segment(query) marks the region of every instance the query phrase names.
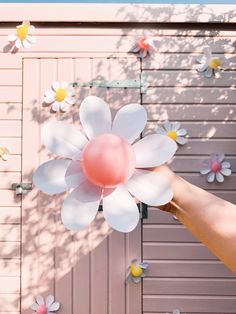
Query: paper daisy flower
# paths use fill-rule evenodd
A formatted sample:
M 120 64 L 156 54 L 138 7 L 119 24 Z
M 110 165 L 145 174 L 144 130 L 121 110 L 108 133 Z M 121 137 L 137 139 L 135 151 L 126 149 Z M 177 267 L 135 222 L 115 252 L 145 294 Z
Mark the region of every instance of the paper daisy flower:
M 220 183 L 224 181 L 224 176 L 230 176 L 232 172 L 230 168 L 231 168 L 230 162 L 224 161 L 225 155 L 220 153 L 218 154 L 212 154 L 209 159 L 203 161 L 202 167 L 200 171 L 201 175 L 209 175 L 207 176 L 207 180 L 210 184 L 211 183 L 215 181 L 215 179 Z
M 24 22 L 16 27 L 16 33 L 14 34 L 10 34 L 8 37 L 9 42 L 14 43 L 15 47 L 18 49 L 22 47 L 26 49 L 29 49 L 31 46 L 31 44 L 36 42 L 36 38 L 35 37 L 31 35 L 31 33 L 34 28 L 30 23 L 29 21 L 24 21 Z
M 37 296 L 34 303 L 32 304 L 31 309 L 35 311 L 35 313 L 40 314 L 53 314 L 57 311 L 59 310 L 60 306 L 59 302 L 54 302 L 54 300 L 55 300 L 53 295 L 49 295 L 46 300 L 46 302 L 45 302 L 43 297 L 41 296 Z
M 53 82 L 52 85 L 52 89 L 48 91 L 45 92 L 44 97 L 44 102 L 48 104 L 51 104 L 51 107 L 54 112 L 58 112 L 60 110 L 64 112 L 68 110 L 69 106 L 74 105 L 76 101 L 75 98 L 75 92 L 73 87 L 66 82 L 61 82 L 63 83 L 57 82 Z
M 204 73 L 205 77 L 209 78 L 213 76 L 213 75 L 218 78 L 220 77 L 220 68 L 222 63 L 219 57 L 214 57 L 212 54 L 210 47 L 205 47 L 203 50 L 204 55 L 196 60 L 201 64 L 197 65 L 197 70 Z
M 8 149 L 4 147 L 0 147 L 0 156 L 2 160 L 7 161 L 9 157 L 9 150 Z
M 140 279 L 146 276 L 146 272 L 148 267 L 148 263 L 140 262 L 136 259 L 134 260 L 133 260 L 130 266 L 128 271 L 129 273 L 127 279 L 133 281 L 134 283 L 138 283 L 142 280 Z
M 181 145 L 182 145 L 186 144 L 187 140 L 185 137 L 187 135 L 187 131 L 185 129 L 181 128 L 181 124 L 178 122 L 174 122 L 172 123 L 168 121 L 166 121 L 162 126 L 158 127 L 158 128 L 156 131 L 157 134 L 161 134 L 165 135 L 169 137 L 176 142 Z
M 135 43 L 131 49 L 131 52 L 136 53 L 137 53 L 140 58 L 144 58 L 149 54 L 156 50 L 155 43 L 154 45 L 154 40 L 151 38 L 145 37 L 141 37 L 143 38 L 138 39 L 136 43 Z
M 118 111 L 112 124 L 111 112 L 108 104 L 96 96 L 88 96 L 82 103 L 79 110 L 80 120 L 86 136 L 73 126 L 60 121 L 48 123 L 42 130 L 42 140 L 44 145 L 54 153 L 61 157 L 68 158 L 64 160 L 55 160 L 44 163 L 37 169 L 33 177 L 34 184 L 42 191 L 52 195 L 66 191 L 71 188 L 75 188 L 65 200 L 61 212 L 62 221 L 69 230 L 80 230 L 85 228 L 95 219 L 100 202 L 103 206 L 103 214 L 109 225 L 120 232 L 129 232 L 135 228 L 139 220 L 139 211 L 136 203 L 131 194 L 144 203 L 151 205 L 159 205 L 167 203 L 172 199 L 173 193 L 168 180 L 162 174 L 144 169 L 161 165 L 171 159 L 177 148 L 176 143 L 168 137 L 158 134 L 149 135 L 134 143 L 146 125 L 147 119 L 147 114 L 144 108 L 138 104 L 130 104 L 123 107 Z

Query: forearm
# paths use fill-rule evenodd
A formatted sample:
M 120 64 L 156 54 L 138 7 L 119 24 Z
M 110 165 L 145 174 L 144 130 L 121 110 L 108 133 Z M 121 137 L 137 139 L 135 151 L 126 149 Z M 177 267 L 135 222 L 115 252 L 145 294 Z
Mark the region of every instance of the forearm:
M 200 240 L 233 271 L 236 272 L 236 206 L 211 194 L 193 185 L 181 178 L 177 176 L 171 171 L 168 169 L 164 169 L 170 173 L 166 173 L 170 178 L 173 186 L 174 194 L 173 202 L 175 211 L 174 213 L 181 222 Z

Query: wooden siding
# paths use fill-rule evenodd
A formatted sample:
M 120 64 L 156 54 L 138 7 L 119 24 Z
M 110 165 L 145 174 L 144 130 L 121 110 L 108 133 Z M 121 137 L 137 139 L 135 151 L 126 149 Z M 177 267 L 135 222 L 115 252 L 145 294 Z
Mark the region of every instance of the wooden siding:
M 102 242 L 104 234 L 98 236 L 92 225 L 90 235 L 83 233 L 72 236 L 62 228 L 58 214 L 48 209 L 60 208 L 61 200 L 50 201 L 41 194 L 36 201 L 46 205 L 39 212 L 35 206 L 37 194 L 34 190 L 24 197 L 24 203 L 27 209 L 27 217 L 21 215 L 21 199 L 10 190 L 10 186 L 13 181 L 21 181 L 22 171 L 21 161 L 22 145 L 22 111 L 32 129 L 24 132 L 24 154 L 29 153 L 24 164 L 23 180 L 30 180 L 32 172 L 39 162 L 39 143 L 38 132 L 34 129 L 44 90 L 48 89 L 52 79 L 80 79 L 86 81 L 92 79 L 126 79 L 125 71 L 129 70 L 129 78 L 135 78 L 140 65 L 139 61 L 127 52 L 137 34 L 153 35 L 157 37 L 157 52 L 154 58 L 144 59 L 141 65 L 142 75 L 147 77 L 150 86 L 147 92 L 142 98 L 142 102 L 148 112 L 149 122 L 145 132 L 154 131 L 157 125 L 168 118 L 173 121 L 178 119 L 189 131 L 189 142 L 178 151 L 171 165 L 173 169 L 190 181 L 230 201 L 235 203 L 236 141 L 235 131 L 236 110 L 235 74 L 236 66 L 235 43 L 236 34 L 232 31 L 214 30 L 205 30 L 206 26 L 198 30 L 189 30 L 186 23 L 185 29 L 128 28 L 107 28 L 47 27 L 40 25 L 36 28 L 37 42 L 30 50 L 21 50 L 15 55 L 7 51 L 7 34 L 14 32 L 14 28 L 1 26 L 0 31 L 0 145 L 10 148 L 11 158 L 6 162 L 0 161 L 0 222 L 1 226 L 0 239 L 0 313 L 19 314 L 31 304 L 33 295 L 40 293 L 54 292 L 64 307 L 62 311 L 69 314 L 73 310 L 83 314 L 120 313 L 120 306 L 126 309 L 126 314 L 139 314 L 141 299 L 136 305 L 129 299 L 140 294 L 140 286 L 133 286 L 127 293 L 126 304 L 120 305 L 119 292 L 121 288 L 121 283 L 112 287 L 110 283 L 121 273 L 112 272 L 111 264 L 116 269 L 120 267 L 117 263 L 117 256 L 127 254 L 127 262 L 139 251 L 137 247 L 128 252 L 128 247 L 139 241 L 139 228 L 136 235 L 125 236 L 111 235 L 77 264 L 73 260 L 86 249 L 83 239 L 87 236 L 92 243 L 97 236 Z M 153 314 L 171 312 L 175 307 L 184 312 L 197 314 L 204 313 L 236 313 L 235 277 L 200 243 L 181 225 L 170 216 L 150 207 L 148 220 L 143 221 L 143 259 L 150 261 L 150 273 L 143 283 L 143 314 Z M 231 178 L 227 178 L 223 185 L 215 184 L 208 185 L 198 172 L 201 162 L 208 154 L 220 150 L 226 153 L 231 163 L 234 174 Z M 222 58 L 224 70 L 221 79 L 206 80 L 195 71 L 195 60 L 201 54 L 202 45 L 210 44 L 214 52 Z M 125 103 L 140 101 L 140 93 L 136 90 L 112 90 L 94 89 L 94 93 L 107 99 L 113 106 L 113 113 Z M 31 237 L 25 238 L 29 227 L 41 249 L 36 250 Z M 47 119 L 49 115 L 49 107 L 43 109 L 41 119 Z M 20 287 L 21 266 L 27 276 Z M 27 84 L 22 88 L 22 67 L 25 63 L 24 74 Z M 95 260 L 103 254 L 108 261 L 104 264 Z M 25 289 L 27 280 L 34 288 L 29 293 Z M 81 100 L 89 92 L 85 89 L 80 89 Z M 69 113 L 63 115 L 63 119 L 73 122 Z M 105 296 L 110 293 L 108 307 L 104 302 Z M 120 248 L 125 240 L 127 245 L 127 252 Z M 107 226 L 101 223 L 101 230 L 107 233 Z M 32 269 L 31 260 L 36 260 L 37 267 Z M 73 120 L 77 121 L 78 115 L 73 110 Z M 24 241 L 23 256 L 21 244 L 22 232 Z M 22 93 L 27 96 L 22 107 Z M 46 153 L 42 152 L 40 159 L 47 158 Z M 50 230 L 47 221 L 54 221 Z M 91 282 L 93 274 L 97 274 L 97 279 Z M 48 271 L 44 272 L 41 266 L 47 267 Z M 101 300 L 99 307 L 93 307 Z M 54 114 L 54 119 L 62 117 Z M 31 102 L 35 97 L 38 103 Z M 31 109 L 35 114 L 32 120 Z M 91 283 L 94 288 L 90 294 Z M 89 250 L 93 250 L 93 246 L 89 246 Z

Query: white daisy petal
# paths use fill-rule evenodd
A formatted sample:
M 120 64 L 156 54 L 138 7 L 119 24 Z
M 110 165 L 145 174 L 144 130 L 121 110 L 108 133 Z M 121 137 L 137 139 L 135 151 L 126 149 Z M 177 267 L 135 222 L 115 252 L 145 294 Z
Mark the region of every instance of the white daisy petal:
M 17 38 L 16 34 L 11 34 L 9 35 L 8 36 L 8 41 L 10 42 L 14 42 Z
M 137 53 L 140 49 L 140 47 L 138 43 L 139 42 L 135 43 L 131 49 L 131 52 Z
M 224 177 L 220 172 L 216 172 L 216 180 L 220 183 L 222 183 L 224 181 Z
M 63 224 L 65 225 L 67 229 L 76 231 L 77 230 L 81 230 L 87 227 L 94 219 L 97 213 L 98 208 L 100 203 L 102 193 L 102 189 L 94 185 L 88 181 L 85 181 L 66 198 L 63 204 L 61 212 L 61 216 Z
M 79 111 L 80 119 L 84 129 L 89 139 L 92 139 L 100 134 L 106 133 L 110 133 L 111 131 L 111 114 L 110 109 L 107 103 L 100 98 L 95 96 L 89 96 L 85 98 L 81 104 Z
M 56 81 L 52 83 L 52 89 L 56 92 L 60 87 L 61 89 L 61 84 L 58 82 Z
M 45 304 L 44 300 L 42 296 L 37 296 L 36 299 L 36 303 L 37 301 L 38 305 L 42 305 Z
M 67 90 L 69 86 L 68 82 L 65 82 L 65 81 L 61 83 L 61 88 L 65 89 L 66 90 Z
M 198 72 L 202 72 L 206 71 L 207 67 L 208 69 L 208 64 L 206 63 L 202 63 L 204 64 L 200 64 L 196 66 Z
M 207 60 L 206 56 L 202 55 L 204 56 L 197 57 L 196 61 L 197 59 L 197 63 L 198 62 L 202 64 L 204 63 L 205 64 Z
M 167 131 L 162 127 L 158 127 L 158 129 L 156 131 L 157 134 L 167 135 Z
M 75 92 L 74 88 L 71 88 L 71 86 L 68 90 L 68 95 L 69 97 L 74 97 L 75 96 Z M 75 98 L 73 98 L 73 99 L 74 99 Z
M 180 129 L 177 131 L 177 135 L 180 136 L 185 136 L 187 133 L 188 132 L 184 129 Z
M 133 147 L 136 159 L 136 167 L 139 168 L 155 167 L 163 164 L 172 158 L 175 153 L 177 149 L 177 144 L 173 140 L 166 136 L 159 134 L 153 134 L 148 136 L 147 136 L 142 139 L 133 145 Z
M 53 99 L 49 97 L 44 97 L 44 102 L 48 104 L 52 104 L 50 103 L 54 102 L 54 99 Z M 55 111 L 55 110 L 54 109 L 54 111 Z M 57 109 L 57 111 L 58 111 L 58 110 Z
M 65 100 L 65 102 L 69 104 L 69 105 L 73 105 L 75 102 L 75 98 L 73 97 L 66 97 Z
M 50 296 L 47 296 L 46 302 L 46 306 L 49 307 L 53 304 L 54 300 L 54 296 L 52 295 L 48 295 Z
M 163 126 L 166 130 L 167 131 L 171 131 L 172 129 L 172 125 L 168 120 L 164 122 Z
M 49 90 L 45 92 L 44 95 L 44 96 L 55 100 L 55 95 L 56 95 L 54 91 L 50 90 Z
M 52 107 L 51 107 L 54 112 L 58 112 L 60 109 L 60 103 L 55 101 L 52 105 Z
M 223 161 L 221 165 L 223 169 L 226 168 L 230 168 L 231 166 L 229 162 L 225 161 L 224 162 Z
M 213 71 L 209 66 L 206 71 L 204 73 L 207 78 L 208 78 L 212 77 L 213 73 Z
M 72 161 L 69 166 L 67 170 L 65 175 L 65 179 L 67 186 L 71 188 L 75 188 L 79 186 L 80 184 L 86 180 L 86 178 L 83 172 L 80 161 Z
M 78 152 L 82 150 L 87 143 L 87 139 L 85 137 L 78 129 L 73 126 L 61 121 L 57 121 L 53 122 L 50 122 L 44 125 L 41 132 L 42 139 L 42 143 L 52 152 L 62 157 L 68 158 L 72 159 Z
M 38 304 L 37 303 L 33 303 L 30 307 L 32 310 L 36 311 L 38 308 Z
M 63 112 L 67 112 L 69 108 L 69 106 L 65 101 L 61 101 L 63 102 L 60 102 L 60 110 Z
M 68 188 L 68 187 L 65 180 L 65 176 L 67 169 L 70 165 L 70 161 L 68 160 L 53 160 L 46 162 L 39 166 L 35 172 L 33 176 L 33 181 L 35 186 L 42 191 L 47 194 L 52 195 L 64 192 L 69 189 Z
M 114 119 L 112 127 L 112 133 L 116 134 L 125 139 L 130 143 L 132 143 L 139 137 L 145 126 L 147 122 L 147 115 L 146 111 L 141 105 L 137 104 L 130 104 L 121 108 L 117 113 Z
M 26 38 L 26 40 L 30 42 L 32 44 L 36 43 L 36 37 L 31 35 L 28 35 Z
M 221 76 L 220 70 L 216 69 L 215 71 L 214 69 L 214 74 L 216 78 L 220 78 Z
M 173 197 L 173 192 L 171 188 L 170 182 L 161 174 L 157 172 L 144 170 L 135 170 L 133 175 L 125 185 L 130 193 L 135 196 L 139 200 L 144 203 L 148 205 L 155 206 L 163 205 L 169 202 Z
M 230 176 L 232 172 L 231 169 L 227 168 L 222 168 L 220 171 L 220 173 L 224 175 L 225 176 Z
M 123 186 L 119 186 L 111 193 L 103 198 L 103 214 L 109 225 L 114 229 L 121 232 L 129 232 L 133 230 L 137 225 L 139 221 L 139 211 L 137 205 L 134 200 L 130 194 Z
M 31 43 L 27 40 L 26 39 L 22 41 L 22 44 L 25 49 L 29 49 L 31 47 Z
M 202 168 L 201 170 L 200 168 L 200 172 L 202 175 L 209 174 L 207 173 L 211 172 L 211 168 Z
M 176 142 L 181 145 L 183 145 L 187 143 L 187 139 L 183 137 L 177 137 Z
M 59 310 L 60 306 L 60 303 L 58 302 L 54 302 L 53 304 L 49 306 L 49 311 L 54 311 L 52 312 Z
M 172 130 L 174 131 L 178 131 L 179 130 L 181 126 L 180 122 L 173 122 L 172 125 Z
M 210 172 L 208 175 L 207 180 L 210 184 L 211 183 L 215 180 L 215 173 L 214 172 Z
M 15 45 L 17 49 L 21 48 L 22 47 L 22 43 L 21 40 L 17 39 L 15 42 Z

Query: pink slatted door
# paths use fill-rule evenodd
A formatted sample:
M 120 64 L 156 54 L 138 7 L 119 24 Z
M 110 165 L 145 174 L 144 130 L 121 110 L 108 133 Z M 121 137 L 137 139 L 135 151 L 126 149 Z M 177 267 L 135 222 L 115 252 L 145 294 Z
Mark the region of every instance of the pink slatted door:
M 23 216 L 22 235 L 23 239 L 22 270 L 22 309 L 21 313 L 27 314 L 32 312 L 29 308 L 35 296 L 40 294 L 45 297 L 52 293 L 61 304 L 60 313 L 69 314 L 141 314 L 141 285 L 125 284 L 126 270 L 132 258 L 141 258 L 141 228 L 140 224 L 132 233 L 126 235 L 111 230 L 103 218 L 102 213 L 98 214 L 96 220 L 89 228 L 81 232 L 73 233 L 65 229 L 60 218 L 60 210 L 65 194 L 55 197 L 46 196 L 35 188 L 23 198 Z M 78 112 L 79 104 L 85 96 L 92 94 L 102 97 L 111 105 L 113 115 L 121 106 L 131 102 L 140 102 L 140 89 L 92 88 L 84 87 L 78 89 L 78 103 L 68 113 L 50 113 L 50 107 L 43 106 L 43 95 L 54 80 L 71 82 L 77 80 L 85 82 L 92 80 L 123 80 L 139 78 L 139 65 L 135 58 L 96 58 L 24 59 L 23 107 L 23 182 L 32 181 L 32 172 L 45 160 L 56 158 L 41 145 L 40 136 L 40 130 L 43 124 L 53 120 L 62 120 L 80 127 L 78 119 Z

